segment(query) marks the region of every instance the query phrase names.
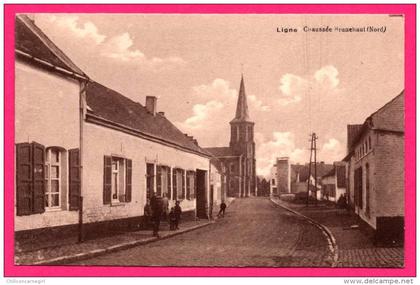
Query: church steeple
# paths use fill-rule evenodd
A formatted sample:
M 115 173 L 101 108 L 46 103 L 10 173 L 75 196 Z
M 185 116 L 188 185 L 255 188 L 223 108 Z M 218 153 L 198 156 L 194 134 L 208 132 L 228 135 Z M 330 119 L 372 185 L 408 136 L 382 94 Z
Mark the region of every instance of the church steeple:
M 248 108 L 245 90 L 243 74 L 242 74 L 237 104 L 236 112 L 235 117 L 231 122 L 250 122 Z

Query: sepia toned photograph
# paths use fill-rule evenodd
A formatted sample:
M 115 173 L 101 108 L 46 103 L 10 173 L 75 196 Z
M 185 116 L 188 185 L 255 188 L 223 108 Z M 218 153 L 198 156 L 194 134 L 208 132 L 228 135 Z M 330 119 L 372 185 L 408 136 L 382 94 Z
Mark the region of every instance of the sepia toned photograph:
M 18 13 L 14 20 L 14 266 L 68 266 L 72 268 L 102 266 L 140 267 L 325 268 L 405 268 L 405 262 L 405 61 L 404 14 L 256 14 Z

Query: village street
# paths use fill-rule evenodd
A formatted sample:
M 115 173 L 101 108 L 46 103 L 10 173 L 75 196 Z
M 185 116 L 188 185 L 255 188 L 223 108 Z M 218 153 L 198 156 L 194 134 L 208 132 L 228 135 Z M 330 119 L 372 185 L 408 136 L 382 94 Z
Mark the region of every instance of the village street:
M 326 238 L 319 229 L 305 220 L 275 205 L 267 198 L 249 198 L 245 199 L 236 199 L 227 211 L 227 215 L 212 225 L 168 239 L 98 257 L 92 259 L 84 260 L 73 264 L 94 265 L 113 265 L 162 266 L 251 266 L 256 267 L 267 266 L 282 267 L 311 266 L 328 267 L 331 263 L 331 256 Z

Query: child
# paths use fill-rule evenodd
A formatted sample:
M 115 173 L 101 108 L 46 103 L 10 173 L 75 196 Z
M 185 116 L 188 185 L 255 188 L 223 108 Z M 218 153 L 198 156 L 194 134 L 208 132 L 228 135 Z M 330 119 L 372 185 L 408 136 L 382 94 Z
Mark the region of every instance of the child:
M 176 224 L 177 218 L 175 212 L 175 207 L 172 207 L 170 210 L 169 214 L 170 230 L 175 230 L 176 228 Z

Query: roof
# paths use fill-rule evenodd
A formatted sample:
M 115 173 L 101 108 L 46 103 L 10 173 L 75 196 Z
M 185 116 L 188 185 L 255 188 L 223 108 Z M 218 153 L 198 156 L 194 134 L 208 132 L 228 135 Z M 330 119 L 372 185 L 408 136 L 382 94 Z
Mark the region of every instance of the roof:
M 79 68 L 44 34 L 40 28 L 35 25 L 34 21 L 27 16 L 22 14 L 17 16 L 16 15 L 15 28 L 15 50 L 25 53 L 35 58 L 46 62 L 52 65 L 84 77 L 87 77 L 83 71 Z
M 86 100 L 89 107 L 88 113 L 104 119 L 124 126 L 139 132 L 143 134 L 178 146 L 185 149 L 202 154 L 206 156 L 211 156 L 208 152 L 203 149 L 190 138 L 185 135 L 168 120 L 164 115 L 157 113 L 154 115 L 148 112 L 144 106 L 137 102 L 135 102 L 119 93 L 96 82 L 90 81 L 86 87 Z
M 291 165 L 291 169 L 297 173 L 295 174 L 299 174 L 299 180 L 302 181 L 307 181 L 309 174 L 309 164 L 304 164 L 306 165 Z M 322 162 L 318 162 L 320 163 L 316 163 L 317 171 L 317 177 L 321 177 L 328 173 L 332 169 L 335 167 L 331 164 L 326 164 Z M 314 173 L 314 164 L 311 168 L 311 174 L 313 177 Z
M 236 156 L 233 152 L 230 147 L 211 147 L 207 148 L 204 148 L 206 151 L 210 153 L 216 157 Z
M 351 155 L 353 151 L 354 146 L 368 129 L 380 130 L 384 131 L 404 133 L 404 89 L 400 94 L 395 97 L 365 119 L 364 123 L 361 125 L 348 125 L 348 143 L 351 143 L 348 147 L 348 153 L 343 160 L 348 160 Z M 353 126 L 354 128 L 350 133 L 349 131 L 349 126 Z
M 238 98 L 236 111 L 235 118 L 230 122 L 251 122 L 249 116 L 248 106 L 247 103 L 245 89 L 243 76 L 242 74 L 241 80 Z

